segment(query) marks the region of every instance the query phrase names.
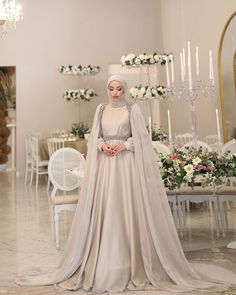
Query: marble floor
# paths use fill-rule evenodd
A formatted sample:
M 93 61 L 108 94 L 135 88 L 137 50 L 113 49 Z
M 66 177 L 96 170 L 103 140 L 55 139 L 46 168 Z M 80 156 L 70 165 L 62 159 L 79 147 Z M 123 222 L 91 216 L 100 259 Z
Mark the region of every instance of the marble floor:
M 46 182 L 41 182 L 37 192 L 34 187 L 24 186 L 24 180 L 11 173 L 0 172 L 0 294 L 81 294 L 88 293 L 80 291 L 71 292 L 58 290 L 57 292 L 53 287 L 39 288 L 25 288 L 17 286 L 14 282 L 14 277 L 18 274 L 35 267 L 48 267 L 57 265 L 64 248 L 66 239 L 73 216 L 73 213 L 62 213 L 60 217 L 60 240 L 61 248 L 58 252 L 54 246 L 52 239 L 52 235 L 48 196 L 46 188 Z M 228 264 L 229 268 L 236 271 L 236 250 L 227 249 L 226 246 L 229 242 L 236 240 L 236 209 L 232 206 L 229 212 L 229 229 L 226 234 L 226 237 L 217 237 L 215 236 L 213 219 L 206 208 L 193 208 L 187 218 L 187 229 L 184 235 L 180 240 L 187 257 L 194 260 L 213 261 L 219 264 Z M 222 294 L 236 294 L 236 290 L 232 290 Z M 154 290 L 153 292 L 136 292 L 139 294 L 155 294 Z M 204 294 L 195 292 L 190 294 Z M 168 293 L 163 291 L 163 295 Z

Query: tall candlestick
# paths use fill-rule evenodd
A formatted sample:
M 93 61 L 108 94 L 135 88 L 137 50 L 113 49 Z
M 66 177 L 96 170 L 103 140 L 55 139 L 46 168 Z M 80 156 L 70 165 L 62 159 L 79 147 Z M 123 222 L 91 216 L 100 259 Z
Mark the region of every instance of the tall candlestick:
M 180 61 L 181 75 L 181 81 L 184 82 L 184 78 L 183 67 L 183 55 L 181 51 L 180 54 Z
M 183 75 L 185 80 L 186 74 L 186 63 L 185 54 L 185 50 L 183 47 Z
M 191 92 L 193 88 L 192 85 L 192 79 L 191 64 L 191 52 L 190 47 L 190 43 L 188 40 L 188 71 L 189 85 L 189 89 Z
M 168 109 L 167 113 L 168 117 L 168 128 L 169 142 L 171 146 L 172 143 L 172 137 L 171 122 L 170 116 L 170 112 Z
M 173 55 L 171 55 L 171 79 L 172 85 L 174 82 L 174 78 L 175 80 L 174 75 L 174 64 Z
M 217 130 L 217 134 L 218 140 L 220 143 L 221 139 L 220 126 L 219 118 L 218 109 L 216 109 L 216 118 Z
M 200 80 L 200 76 L 199 65 L 199 49 L 200 48 L 196 47 L 196 51 L 195 55 L 196 59 L 196 74 L 197 80 Z
M 168 59 L 166 55 L 165 59 L 166 63 L 166 73 L 167 87 L 170 87 L 170 78 L 169 74 Z
M 152 142 L 152 129 L 151 118 L 149 115 L 149 122 L 148 127 L 149 125 L 149 131 L 150 139 Z

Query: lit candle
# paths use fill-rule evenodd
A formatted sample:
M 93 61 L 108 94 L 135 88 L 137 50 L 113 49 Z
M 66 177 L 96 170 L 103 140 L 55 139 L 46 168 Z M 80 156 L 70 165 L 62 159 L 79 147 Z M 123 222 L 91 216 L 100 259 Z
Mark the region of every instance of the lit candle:
M 171 55 L 171 79 L 172 85 L 174 82 L 174 64 L 173 55 Z
M 148 124 L 149 128 L 149 133 L 151 141 L 152 141 L 152 127 L 151 122 L 151 118 L 149 115 L 149 126 Z
M 186 73 L 186 63 L 185 54 L 185 50 L 183 47 L 183 76 L 185 81 Z
M 170 111 L 169 110 L 167 111 L 168 117 L 168 131 L 169 139 L 169 143 L 172 144 L 172 135 L 171 126 Z
M 166 75 L 167 87 L 170 87 L 170 78 L 169 74 L 168 59 L 166 55 L 165 59 L 166 63 L 165 62 L 166 66 Z
M 192 79 L 191 64 L 191 52 L 190 47 L 190 43 L 188 40 L 188 70 L 189 86 L 189 90 L 192 91 Z
M 199 49 L 200 48 L 196 47 L 196 51 L 195 55 L 196 59 L 196 74 L 197 80 L 200 80 L 200 76 L 199 65 Z
M 180 54 L 180 61 L 181 75 L 181 81 L 184 82 L 184 78 L 183 67 L 183 55 L 181 51 Z
M 217 130 L 217 134 L 218 140 L 220 143 L 221 139 L 220 127 L 219 116 L 218 109 L 216 109 L 216 118 Z

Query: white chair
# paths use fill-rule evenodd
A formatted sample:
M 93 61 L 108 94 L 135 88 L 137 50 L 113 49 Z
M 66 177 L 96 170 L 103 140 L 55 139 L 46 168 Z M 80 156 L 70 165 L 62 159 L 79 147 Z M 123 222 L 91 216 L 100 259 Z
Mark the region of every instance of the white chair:
M 220 153 L 221 153 L 222 145 L 222 144 L 219 140 L 218 136 L 215 134 L 213 135 L 207 135 L 205 138 L 205 142 L 211 147 L 213 151 Z
M 229 141 L 222 146 L 222 154 L 226 154 L 224 153 L 229 152 L 232 154 L 236 154 L 236 140 L 234 139 L 233 139 Z
M 62 148 L 53 153 L 49 161 L 48 170 L 50 180 L 53 185 L 53 189 L 51 195 L 50 201 L 52 212 L 53 235 L 55 243 L 57 250 L 59 247 L 59 213 L 66 210 L 73 211 L 75 210 L 78 201 L 79 195 L 77 188 L 80 188 L 83 180 L 85 167 L 85 160 L 82 154 L 78 151 L 72 148 Z M 70 195 L 65 193 L 71 191 L 76 191 L 76 192 Z M 57 194 L 61 191 L 66 194 L 60 195 Z
M 64 148 L 64 140 L 61 138 L 54 138 L 56 137 L 47 139 L 47 143 L 49 155 L 49 160 L 50 158 L 54 152 L 61 148 Z M 49 192 L 50 186 L 50 180 L 48 177 L 48 182 L 47 189 Z
M 233 139 L 229 141 L 222 146 L 221 152 L 224 156 L 225 153 L 228 153 L 236 155 L 236 140 L 234 139 Z M 236 178 L 235 177 L 231 177 L 230 179 L 229 177 L 229 183 L 232 187 L 236 182 Z
M 25 135 L 24 139 L 25 149 L 25 185 L 26 185 L 28 181 L 28 177 L 30 181 L 30 179 L 32 168 L 32 160 L 31 143 L 31 136 L 30 134 L 26 135 Z
M 56 138 L 57 138 L 66 134 L 67 133 L 63 130 L 55 130 L 51 131 L 51 137 Z
M 48 168 L 48 161 L 46 160 L 41 160 L 39 150 L 39 138 L 34 136 L 31 136 L 31 144 L 32 162 L 31 177 L 30 182 L 31 187 L 32 185 L 34 172 L 36 176 L 36 190 L 38 187 L 38 181 L 39 175 L 47 175 L 48 173 L 47 166 Z
M 210 152 L 212 152 L 212 148 L 206 143 L 202 141 L 198 140 L 196 140 L 196 148 L 198 151 L 201 147 L 204 150 L 206 150 Z M 187 152 L 188 148 L 194 147 L 195 149 L 195 141 L 191 140 L 193 141 L 190 141 L 183 145 L 180 149 L 181 151 L 186 152 Z
M 186 227 L 186 223 L 185 206 L 186 202 L 199 203 L 207 202 L 207 201 L 212 204 L 213 204 L 214 211 L 216 236 L 218 237 L 220 234 L 220 212 L 218 204 L 218 200 L 217 198 L 213 193 L 212 188 L 208 188 L 196 187 L 193 189 L 189 187 L 181 187 L 181 188 L 177 190 L 176 195 L 177 193 L 177 210 L 178 214 L 179 226 L 180 235 L 183 236 L 185 227 Z
M 176 145 L 179 147 L 181 147 L 185 144 L 193 140 L 193 135 L 190 133 L 182 133 L 184 134 L 179 134 L 175 136 L 175 140 L 174 140 Z
M 64 140 L 61 138 L 50 138 L 48 139 L 47 140 L 48 150 L 49 154 L 49 158 L 51 157 L 54 152 L 61 148 L 64 148 Z
M 171 151 L 169 147 L 158 141 L 152 141 L 153 148 L 157 156 L 157 159 L 160 159 L 160 155 L 167 155 L 171 153 Z

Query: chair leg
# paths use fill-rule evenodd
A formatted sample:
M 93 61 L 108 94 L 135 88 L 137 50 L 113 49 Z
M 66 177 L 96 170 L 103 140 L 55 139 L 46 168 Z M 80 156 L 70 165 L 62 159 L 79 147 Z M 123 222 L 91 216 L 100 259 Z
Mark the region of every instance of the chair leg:
M 36 170 L 36 191 L 38 188 L 38 178 L 39 176 L 38 171 L 38 167 Z
M 55 238 L 56 248 L 59 249 L 59 220 L 58 213 L 55 213 L 54 216 L 55 233 Z
M 50 189 L 50 179 L 48 175 L 47 187 L 47 191 L 51 190 Z
M 30 186 L 32 186 L 33 181 L 33 177 L 34 169 L 32 166 L 31 171 L 30 182 Z
M 25 186 L 27 184 L 28 178 L 29 166 L 27 162 L 25 172 Z

